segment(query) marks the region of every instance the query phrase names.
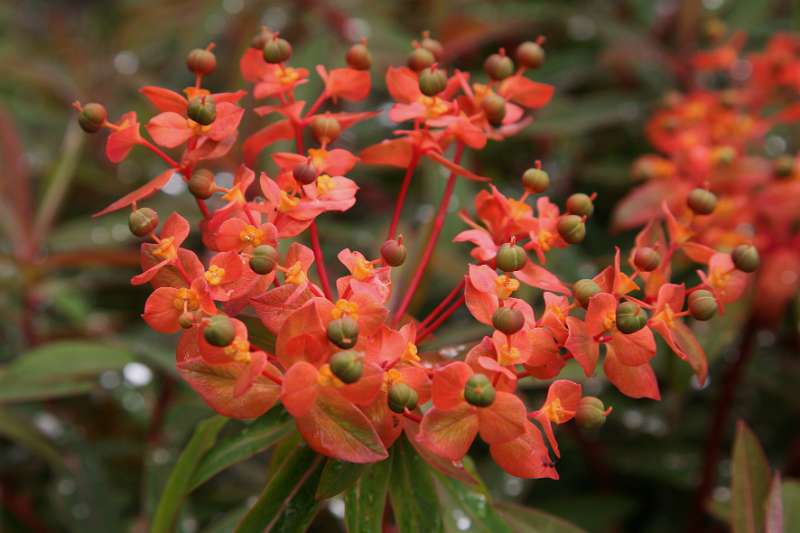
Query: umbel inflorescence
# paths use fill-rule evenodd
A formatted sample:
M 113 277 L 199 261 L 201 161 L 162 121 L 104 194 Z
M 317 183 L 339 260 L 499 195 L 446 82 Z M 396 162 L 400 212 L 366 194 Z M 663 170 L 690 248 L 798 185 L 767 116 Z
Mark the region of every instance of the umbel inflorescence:
M 291 64 L 292 44 L 265 29 L 240 59 L 241 73 L 262 105 L 252 110 L 270 122 L 242 143 L 243 160 L 230 187 L 220 187 L 208 165 L 233 150 L 244 109 L 239 104 L 246 91 L 211 93 L 202 86 L 217 64 L 211 47 L 191 51 L 186 62 L 196 82 L 181 93 L 156 86 L 140 89 L 159 112 L 142 127 L 132 111 L 112 123 L 102 105 L 75 103 L 81 124 L 88 133 L 108 128 L 107 157 L 117 164 L 137 145 L 151 151 L 167 165 L 163 173 L 97 214 L 130 208 L 130 230 L 144 240 L 141 249 L 142 272 L 131 283 L 153 287 L 142 316 L 149 326 L 162 333 L 181 332 L 175 360 L 181 376 L 219 413 L 234 418 L 256 418 L 280 403 L 292 415 L 306 443 L 321 454 L 356 463 L 381 461 L 402 432 L 433 467 L 462 459 L 478 434 L 489 446 L 493 458 L 506 472 L 523 477 L 558 477 L 550 454 L 560 455 L 553 427 L 573 420 L 589 426 L 602 424 L 610 411 L 598 398 L 583 396 L 581 384 L 561 378 L 551 381 L 545 403 L 530 411 L 516 391 L 520 379 L 553 380 L 571 358 L 591 377 L 603 352 L 603 370 L 609 381 L 628 397 L 659 399 L 659 387 L 650 362 L 656 353 L 655 331 L 703 382 L 708 370 L 704 353 L 684 319 L 709 320 L 722 305 L 739 298 L 758 255 L 751 249 L 741 256 L 716 252 L 695 240 L 690 215 L 677 219 L 669 205 L 663 204 L 666 234 L 656 222 L 645 227 L 625 263 L 618 249 L 613 263 L 592 278 L 568 283 L 547 267 L 548 252 L 582 242 L 595 195 L 572 194 L 563 210 L 545 195 L 550 179 L 537 161 L 521 177 L 524 192 L 518 199 L 504 195 L 486 178 L 462 166 L 462 155 L 517 133 L 531 121 L 530 112 L 548 104 L 554 89 L 528 77 L 544 60 L 543 39 L 519 45 L 514 60 L 502 49 L 486 59 L 484 81 L 444 67 L 442 45 L 427 35 L 413 45 L 406 66 L 389 67 L 384 78 L 394 102 L 387 116 L 403 128 L 356 154 L 336 146 L 342 131 L 377 114 L 335 112 L 338 101 L 363 101 L 371 92 L 371 56 L 365 42 L 355 44 L 346 55 L 347 67 L 315 67 L 324 87 L 312 105 L 297 97 L 310 71 Z M 349 274 L 330 281 L 316 223 L 327 211 L 345 212 L 355 204 L 359 186 L 347 176 L 356 164 L 393 166 L 405 170 L 385 241 L 375 243 L 379 258 L 346 248 L 336 255 Z M 412 317 L 407 311 L 437 245 L 457 179 L 483 181 L 487 187 L 475 196 L 474 218 L 463 214 L 465 229 L 454 240 L 471 246 L 472 263 L 463 266 L 464 278 L 426 317 Z M 410 183 L 423 159 L 450 172 L 431 230 L 407 284 L 394 291 L 393 270 L 407 262 L 405 243 L 398 232 Z M 463 360 L 429 359 L 423 348 L 439 328 L 464 303 L 473 317 L 493 331 L 470 349 Z M 193 228 L 175 211 L 164 220 L 140 202 L 163 187 L 177 173 L 186 182 L 203 217 L 197 230 L 206 249 L 201 258 L 183 245 Z M 690 288 L 670 281 L 671 261 L 678 255 L 700 264 L 701 282 Z M 259 153 L 282 140 L 294 140 L 294 152 L 273 152 L 270 170 L 255 168 Z M 255 315 L 274 338 L 274 344 L 253 342 L 242 317 Z M 515 296 L 522 283 L 541 290 L 545 308 L 536 314 L 530 303 Z M 713 208 L 703 189 L 689 205 L 698 216 Z

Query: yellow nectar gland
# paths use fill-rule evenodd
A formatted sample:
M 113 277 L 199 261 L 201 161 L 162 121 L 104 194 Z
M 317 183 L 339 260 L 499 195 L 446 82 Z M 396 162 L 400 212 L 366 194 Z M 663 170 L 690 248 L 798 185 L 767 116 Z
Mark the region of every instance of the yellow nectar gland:
M 715 268 L 710 270 L 709 274 L 709 283 L 713 288 L 721 291 L 725 289 L 729 283 L 730 275 L 730 271 L 726 271 L 720 268 Z
M 299 205 L 300 199 L 290 195 L 285 191 L 281 191 L 280 194 L 278 209 L 281 212 L 288 212 L 293 210 Z
M 197 136 L 206 134 L 210 130 L 214 123 L 206 125 L 202 125 L 187 117 L 187 125 L 193 132 Z
M 199 298 L 197 293 L 195 290 L 188 288 L 179 288 L 176 292 L 173 302 L 175 309 L 182 311 L 186 310 L 193 311 L 199 307 Z
M 360 281 L 364 281 L 369 279 L 373 277 L 374 273 L 374 265 L 370 261 L 366 260 L 363 256 L 359 256 L 356 260 L 356 262 L 353 268 L 352 273 L 353 277 Z
M 615 328 L 616 324 L 616 312 L 617 311 L 613 310 L 606 314 L 603 320 L 603 327 L 606 332 L 610 332 Z
M 510 214 L 513 220 L 518 220 L 524 218 L 532 214 L 532 208 L 527 204 L 521 201 L 513 199 L 508 199 L 508 203 L 510 208 Z
M 495 285 L 496 293 L 499 299 L 504 300 L 510 297 L 519 287 L 519 281 L 506 275 L 499 275 L 495 281 Z
M 537 239 L 538 244 L 540 249 L 545 253 L 551 250 L 552 245 L 556 238 L 556 234 L 547 230 L 542 230 L 538 232 Z
M 542 410 L 549 420 L 555 423 L 560 424 L 568 420 L 571 413 L 564 409 L 559 398 L 555 398 L 544 406 Z
M 414 365 L 418 364 L 421 360 L 418 354 L 418 350 L 417 346 L 413 342 L 409 342 L 406 347 L 406 348 L 401 357 L 402 361 L 410 364 Z
M 285 282 L 295 285 L 299 285 L 307 282 L 307 278 L 306 274 L 303 270 L 302 264 L 298 260 L 286 270 L 285 275 Z
M 248 341 L 240 337 L 236 337 L 232 343 L 224 349 L 224 353 L 233 359 L 234 361 L 242 363 L 248 363 L 251 361 L 250 350 L 250 345 Z
M 187 98 L 187 100 L 191 100 L 197 97 L 205 97 L 211 94 L 207 89 L 197 88 L 193 86 L 189 86 L 191 87 L 186 87 L 183 91 Z
M 447 102 L 435 96 L 431 97 L 422 95 L 419 99 L 419 102 L 426 108 L 426 118 L 437 118 L 446 113 L 449 109 Z
M 317 193 L 319 196 L 323 196 L 336 188 L 336 185 L 332 177 L 327 174 L 322 174 L 317 177 L 316 184 Z
M 675 317 L 675 313 L 667 303 L 662 311 L 653 317 L 654 320 L 659 320 L 664 322 L 669 328 L 673 328 Z
M 321 386 L 341 387 L 345 384 L 335 376 L 332 372 L 329 365 L 325 363 L 319 370 L 318 378 L 317 379 L 317 383 Z
M 263 241 L 264 235 L 262 230 L 252 225 L 247 225 L 240 231 L 239 238 L 243 246 L 251 246 L 255 247 L 260 245 Z
M 308 150 L 308 154 L 311 159 L 311 162 L 316 169 L 322 169 L 325 167 L 328 155 L 328 151 L 322 148 L 311 148 Z
M 565 323 L 566 318 L 562 309 L 559 305 L 551 304 L 546 307 L 545 312 L 549 312 L 553 314 L 561 323 Z
M 204 276 L 209 285 L 216 286 L 222 283 L 225 275 L 225 270 L 217 265 L 211 265 L 209 269 L 205 272 Z
M 299 71 L 297 69 L 290 67 L 286 67 L 278 70 L 277 78 L 281 84 L 286 85 L 290 85 L 299 79 L 300 75 Z
M 399 383 L 404 383 L 402 375 L 397 369 L 391 369 L 384 373 L 382 387 L 382 392 L 388 392 L 392 385 Z
M 500 365 L 504 366 L 508 366 L 512 365 L 517 364 L 520 356 L 520 352 L 517 348 L 508 344 L 501 346 L 498 352 L 498 361 Z
M 331 317 L 334 319 L 338 319 L 344 316 L 348 316 L 354 320 L 358 320 L 358 312 L 359 308 L 357 303 L 349 301 L 345 299 L 339 299 L 331 311 Z
M 174 238 L 172 237 L 167 237 L 162 239 L 152 251 L 153 255 L 158 258 L 164 260 L 174 260 L 177 256 L 177 251 L 174 245 L 173 246 Z
M 224 199 L 229 202 L 234 203 L 241 205 L 245 203 L 246 201 L 243 191 L 238 187 L 234 186 L 223 195 Z

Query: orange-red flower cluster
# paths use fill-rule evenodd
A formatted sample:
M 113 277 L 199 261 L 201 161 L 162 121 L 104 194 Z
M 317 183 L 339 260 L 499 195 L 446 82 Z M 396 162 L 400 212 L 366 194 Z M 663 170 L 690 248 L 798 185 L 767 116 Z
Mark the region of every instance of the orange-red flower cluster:
M 645 180 L 617 206 L 615 222 L 619 229 L 634 228 L 663 217 L 668 208 L 685 228 L 685 234 L 701 245 L 740 254 L 749 243 L 756 247 L 763 261 L 756 284 L 758 295 L 757 315 L 765 321 L 774 322 L 800 287 L 800 160 L 785 137 L 787 125 L 798 123 L 800 115 L 800 38 L 783 33 L 772 37 L 762 52 L 743 54 L 744 36 L 737 34 L 716 49 L 696 54 L 692 62 L 697 72 L 698 85 L 683 93 L 672 93 L 666 97 L 663 107 L 652 116 L 647 126 L 648 140 L 659 153 L 642 156 L 633 167 L 634 177 Z M 706 249 L 697 259 L 710 262 L 714 256 Z M 708 282 L 713 287 L 720 284 L 720 278 L 710 275 Z M 707 200 L 705 206 L 698 202 L 702 196 Z M 715 88 L 702 86 L 712 81 Z M 724 261 L 717 256 L 717 265 Z
M 229 153 L 237 139 L 244 92 L 211 94 L 201 84 L 217 63 L 211 48 L 194 50 L 187 61 L 196 83 L 180 93 L 152 86 L 141 90 L 160 112 L 145 123 L 146 139 L 133 112 L 111 123 L 101 105 L 78 105 L 81 125 L 89 132 L 110 129 L 106 150 L 111 161 L 120 162 L 137 145 L 154 152 L 169 168 L 98 214 L 130 207 L 130 231 L 146 240 L 141 247 L 142 271 L 131 282 L 153 286 L 142 317 L 155 331 L 181 334 L 176 356 L 178 372 L 215 410 L 229 417 L 254 418 L 282 403 L 308 444 L 322 454 L 357 463 L 380 461 L 403 431 L 425 459 L 441 468 L 461 459 L 479 434 L 500 466 L 517 477 L 558 477 L 550 454 L 560 455 L 553 427 L 575 419 L 590 426 L 600 424 L 609 412 L 597 398 L 583 396 L 581 384 L 561 379 L 551 381 L 545 402 L 531 412 L 517 391 L 519 379 L 553 380 L 571 358 L 591 377 L 603 351 L 605 376 L 622 392 L 633 397 L 659 398 L 659 387 L 650 363 L 656 352 L 654 331 L 705 380 L 706 358 L 683 317 L 709 318 L 717 308 L 741 295 L 747 277 L 728 256 L 697 242 L 696 233 L 665 204 L 666 234 L 653 222 L 640 235 L 626 274 L 618 250 L 613 264 L 592 278 L 568 284 L 546 267 L 549 251 L 582 242 L 595 197 L 575 193 L 563 209 L 542 195 L 550 180 L 538 162 L 521 177 L 525 192 L 518 199 L 506 196 L 492 186 L 475 196 L 475 216 L 461 215 L 468 227 L 454 240 L 471 244 L 474 263 L 465 266 L 463 280 L 422 320 L 406 313 L 436 246 L 457 178 L 491 181 L 462 166 L 461 155 L 516 133 L 532 119 L 527 113 L 546 105 L 554 89 L 526 76 L 544 60 L 542 41 L 522 43 L 514 61 L 502 50 L 486 59 L 487 82 L 474 81 L 464 72 L 442 69 L 442 45 L 428 36 L 411 51 L 407 67 L 389 67 L 385 80 L 394 102 L 387 115 L 408 127 L 354 155 L 335 143 L 343 130 L 377 113 L 320 111 L 340 100 L 362 101 L 370 94 L 370 56 L 364 42 L 350 48 L 347 68 L 315 68 L 325 87 L 312 106 L 299 99 L 297 89 L 308 80 L 309 70 L 289 65 L 291 44 L 266 30 L 240 60 L 242 73 L 253 86 L 252 96 L 267 103 L 254 109 L 260 117 L 278 117 L 243 142 L 244 161 L 227 187 L 205 166 Z M 348 274 L 329 282 L 316 221 L 328 211 L 345 212 L 355 204 L 358 185 L 347 175 L 359 163 L 395 166 L 406 171 L 379 258 L 346 248 L 336 257 Z M 425 158 L 451 172 L 430 235 L 407 286 L 395 292 L 392 271 L 406 261 L 406 248 L 397 230 L 415 168 Z M 447 360 L 424 352 L 425 343 L 464 302 L 472 317 L 492 329 L 462 360 Z M 207 251 L 200 257 L 184 246 L 192 228 L 179 213 L 171 213 L 160 228 L 158 213 L 139 204 L 176 176 L 185 181 L 203 216 L 197 231 Z M 670 281 L 671 259 L 680 250 L 703 266 L 701 283 L 690 289 Z M 272 152 L 273 171 L 255 171 L 260 152 L 279 140 L 295 140 L 294 152 Z M 517 294 L 522 283 L 543 291 L 544 306 L 540 312 Z M 246 327 L 255 320 L 272 335 L 272 343 Z M 308 233 L 311 248 L 297 239 Z

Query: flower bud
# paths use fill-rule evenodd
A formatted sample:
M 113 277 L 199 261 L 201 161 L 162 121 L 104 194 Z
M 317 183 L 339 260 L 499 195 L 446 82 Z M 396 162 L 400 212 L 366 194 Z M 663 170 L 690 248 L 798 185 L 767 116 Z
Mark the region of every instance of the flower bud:
M 616 315 L 616 325 L 618 330 L 625 334 L 632 334 L 642 329 L 647 324 L 647 315 L 637 304 L 627 301 L 623 301 L 617 306 Z
M 380 249 L 381 256 L 387 265 L 394 267 L 402 265 L 406 259 L 407 251 L 405 246 L 397 240 L 391 239 L 384 242 Z
M 506 102 L 504 98 L 495 93 L 490 93 L 484 97 L 481 103 L 481 107 L 489 123 L 493 126 L 498 127 L 502 124 L 506 114 Z
M 795 171 L 795 159 L 791 156 L 786 155 L 778 158 L 774 161 L 774 172 L 777 177 L 782 178 L 787 178 L 793 175 Z
M 148 235 L 156 229 L 159 223 L 159 218 L 157 212 L 149 208 L 140 208 L 131 212 L 129 219 L 129 228 L 132 234 L 138 237 L 143 237 Z
M 358 323 L 352 318 L 348 316 L 344 316 L 330 322 L 327 327 L 327 337 L 331 342 L 341 348 L 346 349 L 352 348 L 357 342 L 359 330 Z
M 194 324 L 194 313 L 186 311 L 179 315 L 178 322 L 179 326 L 183 329 L 187 329 L 191 328 Z
M 521 330 L 524 325 L 525 321 L 523 314 L 519 311 L 509 307 L 500 307 L 492 314 L 492 324 L 494 328 L 507 335 L 511 335 Z
M 359 353 L 352 350 L 339 351 L 331 357 L 329 365 L 331 371 L 338 379 L 347 384 L 354 383 L 359 380 L 363 372 L 363 363 L 362 358 Z
M 346 63 L 352 68 L 358 70 L 369 70 L 372 63 L 372 57 L 366 45 L 361 42 L 350 47 L 346 54 Z
M 496 394 L 495 390 L 487 376 L 480 373 L 474 373 L 467 381 L 465 385 L 464 395 L 464 399 L 470 404 L 477 407 L 487 407 L 493 404 Z
M 557 225 L 558 232 L 564 241 L 571 244 L 576 244 L 582 242 L 585 237 L 586 231 L 585 225 L 581 217 L 576 215 L 564 215 L 559 218 Z
M 292 51 L 292 47 L 290 43 L 282 38 L 274 37 L 265 43 L 263 50 L 263 57 L 266 62 L 272 64 L 279 64 L 285 62 L 291 57 Z
M 405 383 L 398 382 L 391 385 L 388 392 L 388 404 L 390 409 L 396 413 L 403 413 L 407 409 L 412 410 L 417 407 L 418 399 L 418 395 L 416 391 Z
M 514 73 L 514 65 L 512 60 L 503 53 L 497 53 L 489 56 L 484 63 L 484 70 L 491 79 L 497 81 L 503 80 L 510 76 Z
M 304 163 L 300 163 L 294 167 L 293 166 L 292 174 L 295 180 L 299 183 L 305 185 L 313 183 L 317 179 L 318 171 L 312 163 L 308 162 Z
M 249 261 L 249 265 L 252 270 L 258 274 L 265 275 L 273 271 L 279 260 L 279 253 L 273 246 L 267 245 L 260 245 L 255 248 Z
M 312 133 L 319 143 L 330 143 L 337 139 L 341 131 L 341 127 L 337 119 L 327 115 L 315 116 L 310 125 Z
M 543 64 L 545 57 L 545 53 L 543 49 L 538 43 L 527 41 L 519 45 L 516 51 L 516 55 L 517 61 L 521 66 L 532 69 L 535 69 L 539 67 Z
M 422 48 L 427 50 L 432 53 L 436 61 L 440 61 L 442 59 L 444 52 L 444 48 L 442 44 L 438 40 L 431 38 L 429 32 L 426 31 L 422 33 L 423 38 L 420 44 Z
M 549 187 L 550 181 L 548 173 L 538 168 L 530 168 L 525 171 L 522 177 L 523 186 L 531 193 L 541 193 Z
M 593 279 L 581 279 L 573 284 L 573 292 L 574 296 L 583 307 L 587 306 L 591 297 L 602 291 L 600 287 Z
M 693 212 L 699 215 L 707 215 L 713 212 L 717 204 L 717 199 L 716 195 L 706 189 L 700 188 L 696 188 L 691 191 L 687 199 L 687 204 Z
M 607 416 L 607 411 L 602 401 L 598 398 L 590 396 L 581 397 L 575 416 L 576 422 L 582 427 L 586 429 L 595 429 L 601 427 L 605 423 Z
M 506 243 L 501 245 L 496 255 L 496 264 L 499 269 L 505 272 L 514 272 L 523 268 L 528 259 L 527 254 L 524 248 L 515 244 Z
M 216 106 L 212 98 L 208 97 L 194 97 L 189 103 L 187 111 L 188 118 L 201 125 L 206 126 L 212 124 L 216 118 Z
M 435 62 L 435 58 L 432 52 L 422 47 L 418 47 L 411 51 L 407 59 L 407 66 L 412 70 L 416 72 L 420 72 L 432 66 Z
M 442 92 L 447 87 L 447 75 L 444 70 L 437 68 L 429 67 L 420 72 L 419 77 L 419 87 L 421 92 L 425 95 L 430 96 L 434 96 Z
M 216 187 L 214 174 L 210 170 L 203 168 L 199 168 L 194 171 L 188 183 L 188 189 L 192 195 L 199 199 L 208 199 L 214 194 Z
M 636 249 L 633 260 L 635 266 L 638 269 L 645 272 L 651 272 L 657 269 L 661 263 L 661 256 L 654 248 L 643 246 Z
M 594 210 L 593 202 L 588 195 L 581 193 L 577 193 L 571 195 L 566 202 L 567 211 L 571 214 L 588 217 L 592 215 Z
M 716 300 L 711 292 L 707 290 L 697 290 L 690 293 L 688 299 L 688 308 L 691 316 L 697 320 L 704 321 L 711 319 L 715 314 L 718 308 Z
M 736 268 L 745 273 L 751 273 L 757 270 L 760 264 L 760 258 L 757 249 L 752 245 L 743 244 L 736 247 L 731 254 L 731 257 Z
M 193 50 L 188 54 L 186 62 L 188 68 L 193 74 L 206 75 L 212 72 L 216 66 L 216 59 L 214 54 L 209 50 L 197 48 Z
M 80 127 L 87 133 L 95 133 L 101 129 L 107 118 L 107 112 L 104 106 L 98 103 L 87 103 L 81 110 L 78 119 Z
M 208 344 L 218 347 L 224 347 L 230 345 L 235 337 L 235 328 L 233 323 L 227 315 L 222 314 L 218 314 L 211 317 L 205 327 L 203 332 L 204 338 Z

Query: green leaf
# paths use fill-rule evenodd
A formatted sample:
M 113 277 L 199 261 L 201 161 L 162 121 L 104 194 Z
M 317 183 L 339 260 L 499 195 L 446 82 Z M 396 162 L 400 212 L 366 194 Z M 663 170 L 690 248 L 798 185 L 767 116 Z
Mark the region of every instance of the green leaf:
M 586 533 L 586 531 L 578 527 L 561 518 L 542 511 L 514 504 L 503 502 L 499 502 L 495 504 L 495 509 L 499 515 L 503 517 L 507 523 L 515 533 Z
M 280 408 L 274 408 L 251 424 L 250 424 L 234 435 L 224 438 L 211 449 L 202 459 L 193 474 L 190 486 L 192 491 L 223 470 L 269 448 L 290 432 L 293 426 L 291 420 L 286 411 Z
M 49 463 L 54 468 L 60 470 L 64 468 L 64 463 L 60 452 L 50 443 L 48 439 L 26 421 L 5 410 L 0 410 L 0 434 L 33 452 Z
M 800 531 L 800 481 L 796 480 L 784 480 L 782 484 L 782 503 L 784 514 L 783 519 L 784 531 L 788 532 L 795 531 Z
M 321 504 L 315 497 L 317 488 L 323 467 L 323 456 L 318 455 L 306 445 L 301 445 L 288 455 L 267 485 L 255 504 L 250 510 L 236 529 L 236 533 L 260 533 L 264 531 L 277 532 L 300 532 L 306 529 L 318 511 Z
M 58 383 L 33 383 L 24 381 L 8 382 L 0 378 L 0 403 L 9 403 L 31 401 L 56 398 L 86 394 L 94 388 L 96 384 L 94 380 L 88 380 Z
M 452 532 L 464 531 L 492 533 L 508 533 L 512 531 L 504 520 L 495 511 L 489 498 L 485 493 L 473 490 L 458 481 L 438 473 L 436 477 L 441 497 L 441 508 L 448 510 L 444 514 L 445 531 Z
M 441 515 L 438 504 L 438 499 L 432 479 L 432 471 L 403 435 L 392 447 L 392 464 L 391 483 L 389 489 L 390 498 L 398 528 L 401 533 L 412 532 L 436 532 L 442 529 Z
M 236 317 L 245 324 L 248 330 L 248 338 L 251 343 L 269 353 L 274 353 L 276 336 L 269 331 L 257 317 L 243 315 Z
M 764 532 L 766 503 L 771 479 L 771 472 L 762 448 L 756 437 L 741 419 L 737 424 L 737 431 L 733 450 L 732 475 L 731 524 L 734 533 L 760 533 Z
M 173 525 L 184 499 L 191 489 L 191 480 L 197 464 L 214 445 L 219 432 L 229 419 L 219 415 L 205 420 L 198 425 L 189 442 L 180 455 L 172 471 L 161 496 L 151 527 L 151 533 L 166 533 L 172 531 Z
M 330 458 L 326 461 L 317 490 L 316 498 L 322 500 L 330 498 L 337 495 L 353 486 L 358 480 L 366 468 L 366 464 L 351 463 Z
M 348 533 L 381 533 L 383 529 L 383 517 L 389 481 L 392 470 L 392 456 L 386 460 L 368 465 L 353 487 L 346 492 L 344 497 L 345 505 L 345 522 Z

